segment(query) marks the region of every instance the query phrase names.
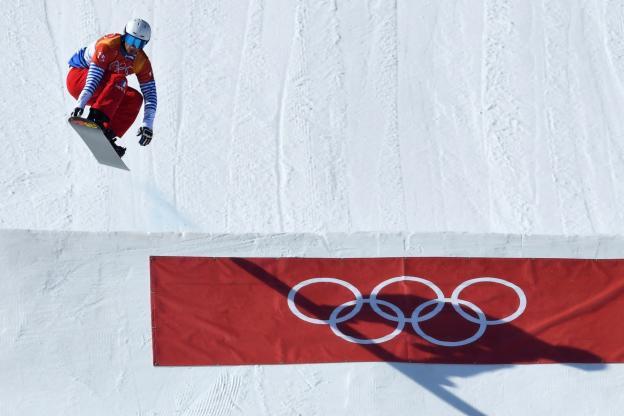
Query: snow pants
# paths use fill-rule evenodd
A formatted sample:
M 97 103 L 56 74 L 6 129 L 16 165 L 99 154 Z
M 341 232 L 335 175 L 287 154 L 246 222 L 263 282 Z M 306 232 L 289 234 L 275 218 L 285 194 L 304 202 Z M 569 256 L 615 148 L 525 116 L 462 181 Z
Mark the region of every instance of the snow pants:
M 140 92 L 128 86 L 127 80 L 125 75 L 106 72 L 88 103 L 92 107 L 102 112 L 109 118 L 109 122 L 105 123 L 105 127 L 111 129 L 117 137 L 122 137 L 134 122 L 139 112 L 143 102 L 143 98 Z M 67 76 L 66 83 L 69 92 L 76 100 L 84 88 L 86 81 L 88 72 L 88 68 L 75 68 L 71 67 Z

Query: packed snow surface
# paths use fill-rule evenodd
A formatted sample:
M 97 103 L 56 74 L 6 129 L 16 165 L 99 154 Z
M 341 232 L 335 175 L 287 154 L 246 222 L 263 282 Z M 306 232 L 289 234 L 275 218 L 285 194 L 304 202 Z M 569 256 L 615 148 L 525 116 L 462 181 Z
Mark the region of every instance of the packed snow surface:
M 5 415 L 233 415 L 518 414 L 617 414 L 624 406 L 624 366 L 539 365 L 519 366 L 458 366 L 369 363 L 324 365 L 163 368 L 152 367 L 148 259 L 150 255 L 251 256 L 394 256 L 621 257 L 624 250 L 624 116 L 624 2 L 617 0 L 203 0 L 169 1 L 16 0 L 0 2 L 0 44 L 5 62 L 0 84 L 0 134 L 4 138 L 0 162 L 0 326 L 0 414 Z M 158 107 L 152 144 L 141 148 L 134 133 L 142 117 L 121 141 L 131 173 L 100 166 L 65 121 L 75 102 L 64 89 L 68 60 L 75 51 L 106 33 L 119 32 L 132 16 L 150 21 L 154 35 L 146 50 L 153 64 L 158 90 Z
M 265 232 L 452 231 L 571 235 L 624 233 L 624 116 L 624 3 L 618 0 L 559 0 L 509 1 L 341 0 L 131 1 L 101 2 L 64 0 L 33 2 L 5 1 L 0 4 L 1 47 L 5 55 L 0 130 L 6 141 L 0 156 L 0 190 L 6 198 L 0 209 L 1 227 L 102 231 L 184 231 L 228 233 Z M 106 33 L 121 31 L 127 19 L 141 15 L 153 25 L 153 37 L 146 50 L 153 62 L 159 100 L 152 145 L 142 149 L 134 135 L 141 118 L 123 139 L 131 174 L 99 166 L 64 120 L 75 104 L 64 88 L 68 60 L 74 51 Z
M 551 252 L 553 257 L 616 257 L 624 251 L 624 238 L 579 238 L 527 237 L 450 234 L 411 235 L 395 234 L 329 234 L 321 237 L 307 234 L 257 235 L 201 235 L 0 231 L 0 293 L 0 402 L 3 416 L 46 415 L 256 415 L 269 416 L 402 415 L 433 415 L 617 415 L 624 406 L 624 365 L 429 365 L 385 363 L 357 363 L 220 367 L 153 367 L 152 360 L 149 271 L 149 255 L 274 256 L 335 257 L 472 255 L 477 256 L 529 257 Z

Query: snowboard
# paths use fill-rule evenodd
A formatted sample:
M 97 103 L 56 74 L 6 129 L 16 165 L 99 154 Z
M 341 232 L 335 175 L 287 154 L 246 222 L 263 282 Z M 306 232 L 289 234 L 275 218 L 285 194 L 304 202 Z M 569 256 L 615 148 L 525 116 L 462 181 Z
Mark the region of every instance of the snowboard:
M 116 152 L 109 141 L 105 136 L 101 129 L 97 124 L 90 120 L 79 117 L 70 117 L 68 120 L 69 123 L 85 143 L 96 159 L 101 164 L 129 171 L 129 169 Z

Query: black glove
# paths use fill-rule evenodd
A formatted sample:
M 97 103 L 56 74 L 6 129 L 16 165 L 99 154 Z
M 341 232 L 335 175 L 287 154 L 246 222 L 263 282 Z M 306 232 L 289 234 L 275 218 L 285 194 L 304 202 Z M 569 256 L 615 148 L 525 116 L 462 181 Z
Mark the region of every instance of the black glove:
M 71 114 L 72 117 L 81 117 L 83 113 L 84 109 L 80 107 L 76 107 Z
M 139 144 L 143 146 L 144 146 L 148 145 L 151 141 L 153 136 L 153 130 L 147 127 L 141 127 L 138 131 L 137 136 L 140 136 Z

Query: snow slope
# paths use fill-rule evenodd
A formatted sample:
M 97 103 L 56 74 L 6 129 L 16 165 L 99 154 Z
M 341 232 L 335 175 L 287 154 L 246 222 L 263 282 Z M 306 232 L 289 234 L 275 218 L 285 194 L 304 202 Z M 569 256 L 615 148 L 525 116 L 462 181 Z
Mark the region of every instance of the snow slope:
M 0 348 L 0 415 L 253 415 L 442 414 L 616 414 L 623 406 L 624 366 L 462 366 L 371 364 L 176 368 L 154 368 L 151 364 L 148 257 L 155 254 L 266 256 L 474 256 L 619 258 L 624 249 L 624 116 L 624 3 L 617 0 L 187 0 L 175 1 L 14 0 L 0 2 L 0 47 L 5 57 L 0 86 L 0 134 L 4 144 L 0 157 Z M 159 103 L 153 144 L 141 149 L 131 131 L 124 139 L 130 174 L 99 166 L 64 120 L 75 104 L 64 87 L 68 59 L 74 51 L 105 33 L 119 31 L 130 17 L 141 16 L 153 25 L 153 40 L 147 47 L 157 79 Z
M 288 256 L 330 257 L 458 255 L 528 257 L 548 252 L 557 257 L 618 257 L 624 249 L 624 238 L 570 238 L 443 234 L 428 235 L 370 234 L 320 236 L 300 234 L 266 235 L 203 235 L 0 231 L 0 295 L 0 407 L 2 416 L 47 415 L 286 415 L 411 415 L 416 414 L 521 415 L 618 415 L 624 406 L 624 365 L 424 365 L 377 363 L 216 367 L 152 367 L 149 273 L 149 255 Z
M 103 231 L 298 232 L 408 231 L 413 232 L 459 231 L 565 235 L 620 234 L 624 231 L 624 201 L 620 184 L 624 175 L 624 118 L 619 115 L 624 105 L 624 3 L 614 0 L 471 1 L 379 0 L 328 0 L 144 1 L 105 3 L 83 0 L 0 3 L 0 26 L 6 29 L 0 45 L 7 57 L 0 86 L 6 98 L 0 103 L 0 130 L 7 144 L 0 155 L 0 190 L 7 200 L 0 208 L 1 227 Z M 125 137 L 131 174 L 100 168 L 63 120 L 74 104 L 64 89 L 67 61 L 75 50 L 106 32 L 119 31 L 129 16 L 144 16 L 154 27 L 153 41 L 146 48 L 154 63 L 160 99 L 153 144 L 142 149 L 130 133 Z

